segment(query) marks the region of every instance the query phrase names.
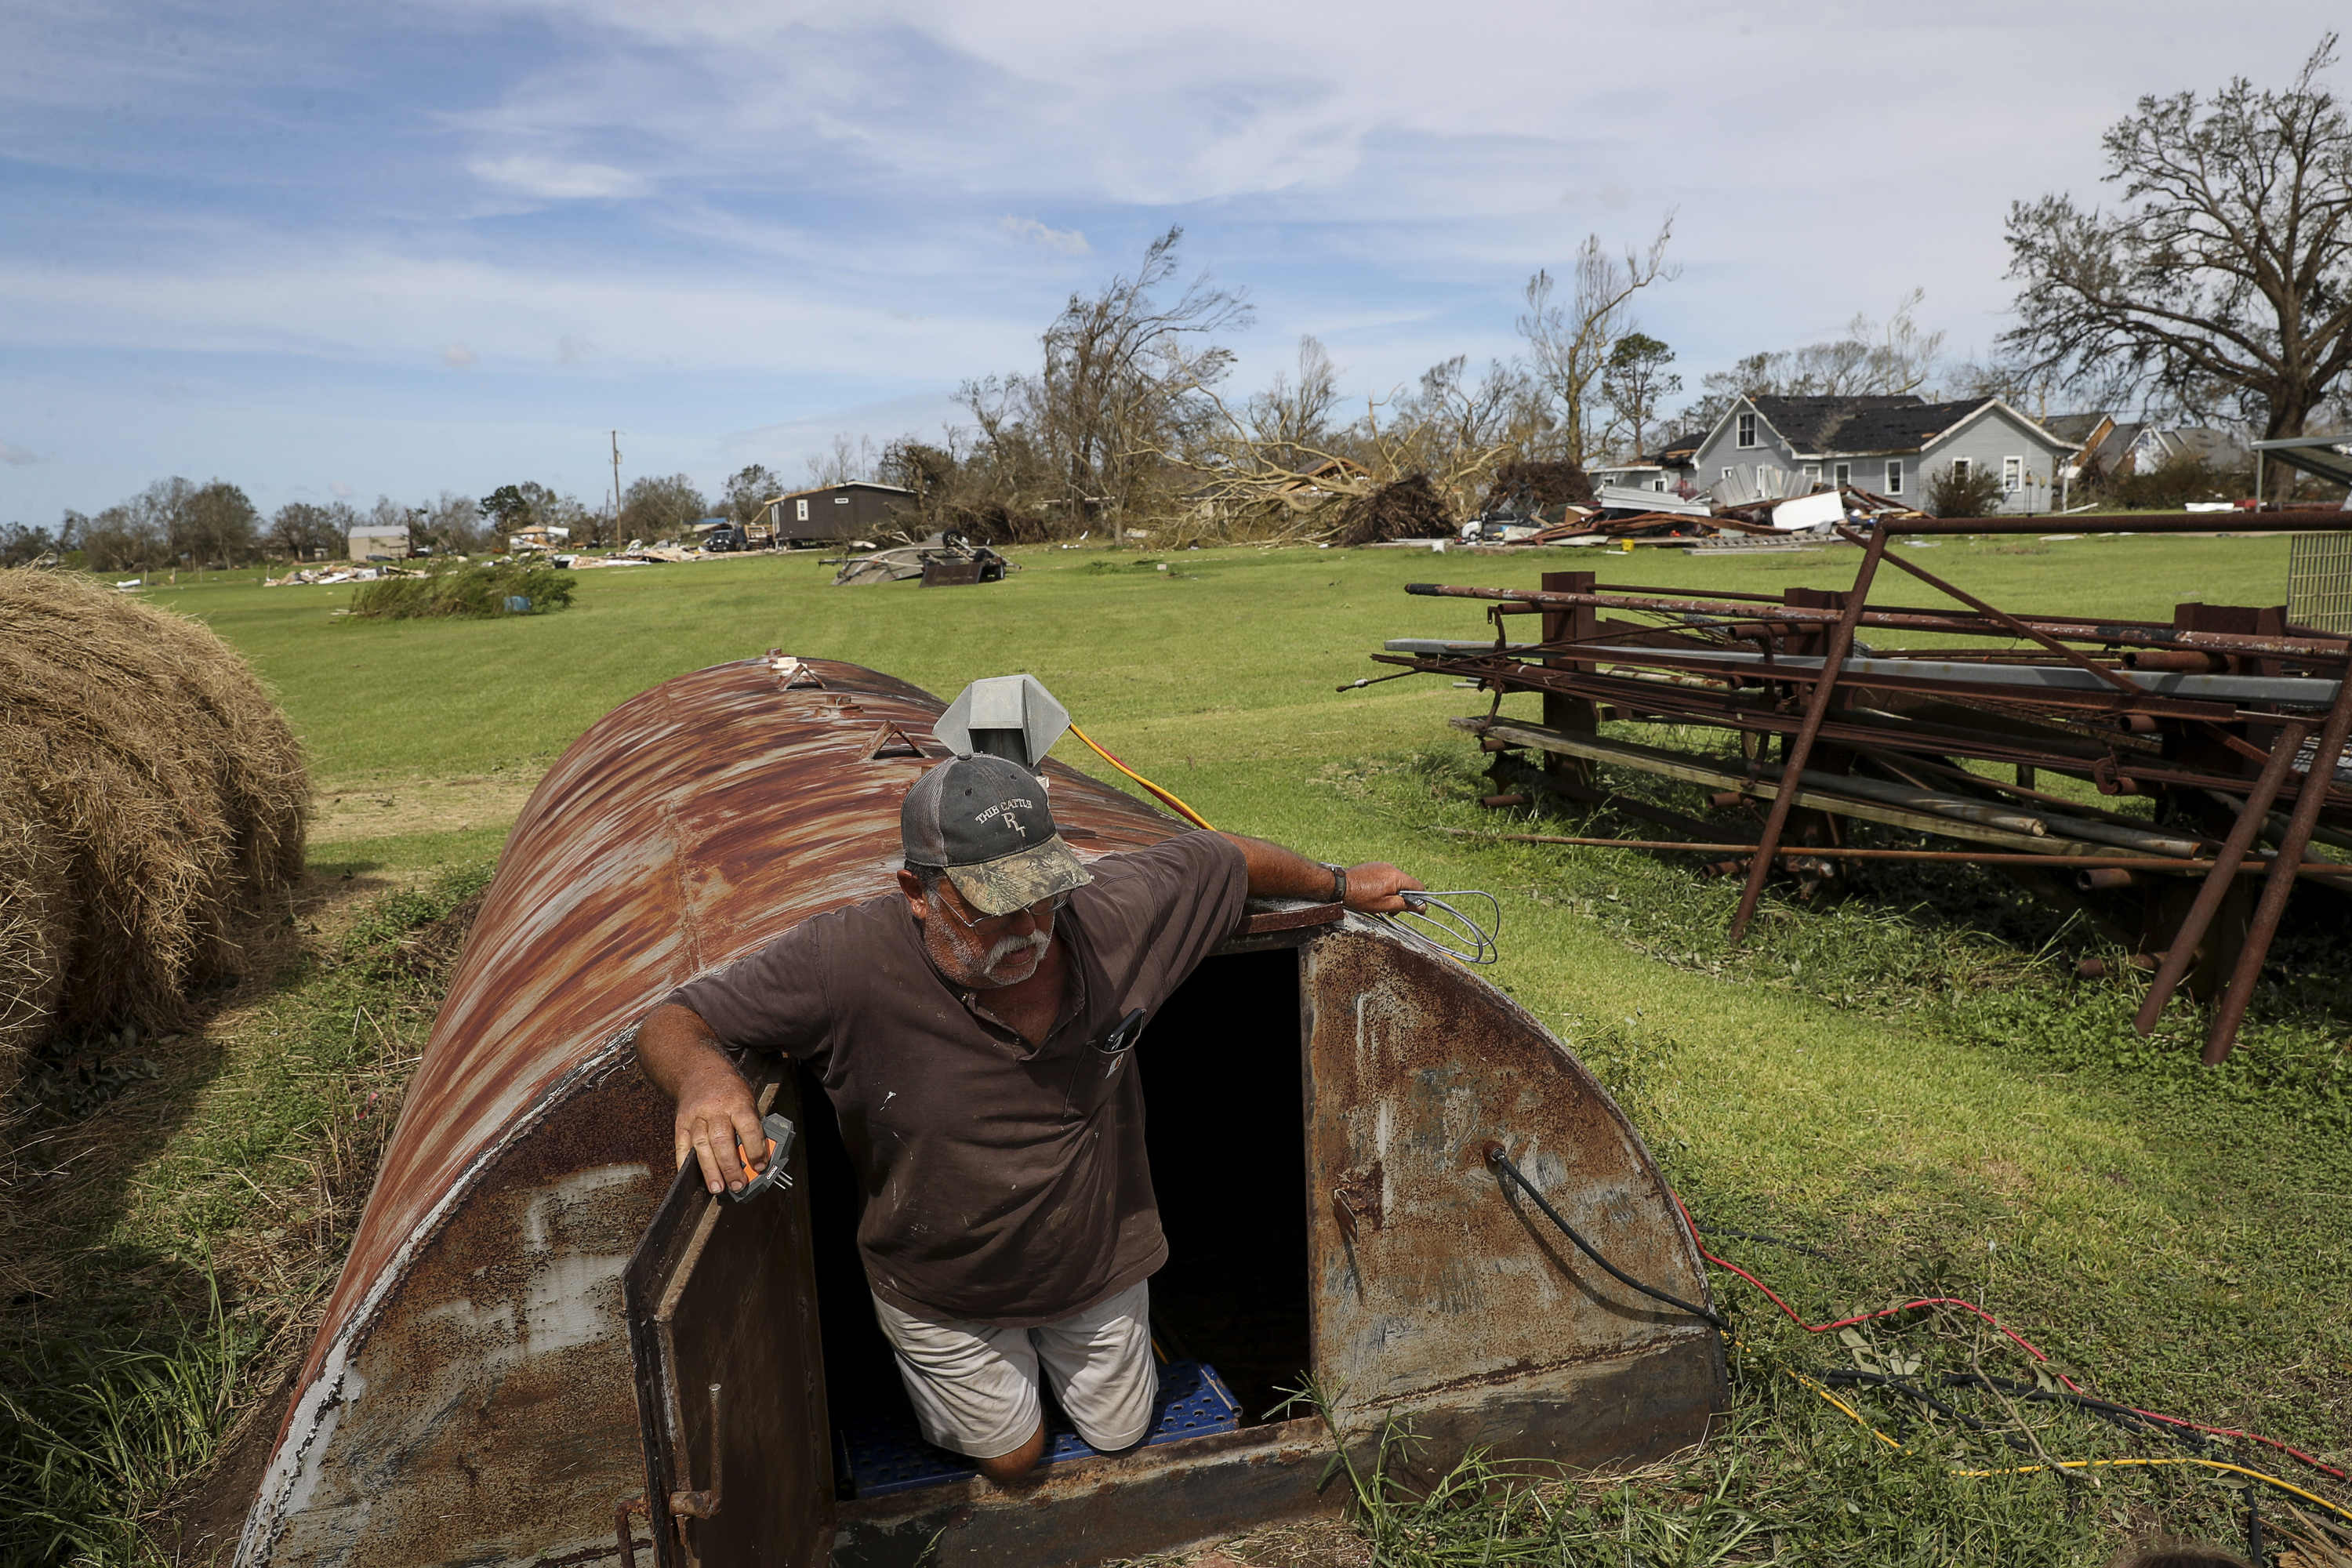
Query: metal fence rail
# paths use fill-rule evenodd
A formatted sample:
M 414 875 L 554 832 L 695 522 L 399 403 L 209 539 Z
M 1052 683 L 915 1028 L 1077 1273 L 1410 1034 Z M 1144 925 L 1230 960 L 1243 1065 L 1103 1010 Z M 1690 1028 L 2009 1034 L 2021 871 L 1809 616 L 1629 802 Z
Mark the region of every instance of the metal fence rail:
M 1526 802 L 1529 787 L 1679 830 L 1738 854 L 1713 869 L 1746 878 L 1729 939 L 1738 942 L 1776 865 L 1832 874 L 1847 821 L 1970 844 L 1970 850 L 1894 849 L 1869 853 L 2075 868 L 2074 891 L 2110 897 L 2114 921 L 2158 973 L 2137 1023 L 2145 1033 L 2179 987 L 2215 999 L 2204 1059 L 2227 1056 L 2296 881 L 2346 885 L 2332 861 L 2305 858 L 2311 844 L 2352 845 L 2352 778 L 2301 758 L 2342 757 L 2352 732 L 2352 546 L 2339 512 L 2271 513 L 2226 518 L 2069 518 L 2081 532 L 2286 531 L 2294 534 L 2287 606 L 2179 605 L 2170 624 L 2012 615 L 1885 548 L 1893 534 L 2018 531 L 2038 520 L 1900 520 L 1868 536 L 1837 531 L 1863 551 L 1853 586 L 1841 593 L 1792 588 L 1777 598 L 1601 586 L 1593 572 L 1546 573 L 1539 590 L 1415 583 L 1414 595 L 1486 600 L 1494 640 L 1396 638 L 1376 660 L 1475 683 L 1496 696 L 1496 710 L 1458 721 L 1496 756 L 1496 807 Z M 1715 812 L 1765 812 L 1752 845 L 1738 816 L 1699 819 L 1608 790 L 1598 769 L 1627 768 L 1709 788 Z M 1740 736 L 1739 758 L 1663 750 L 1598 733 L 1611 721 L 1704 726 Z M 1956 602 L 1940 608 L 1870 604 L 1873 579 L 1883 565 Z M 2035 787 L 2042 773 L 2088 783 L 2102 796 L 2154 798 L 2153 813 L 2129 816 Z M 1853 650 L 1856 629 L 1958 635 L 1960 646 Z M 1509 691 L 1541 695 L 1541 722 L 1505 719 L 1498 702 Z M 2172 897 L 2163 884 L 2202 878 L 2193 903 Z M 1537 620 L 1537 640 L 1509 633 Z

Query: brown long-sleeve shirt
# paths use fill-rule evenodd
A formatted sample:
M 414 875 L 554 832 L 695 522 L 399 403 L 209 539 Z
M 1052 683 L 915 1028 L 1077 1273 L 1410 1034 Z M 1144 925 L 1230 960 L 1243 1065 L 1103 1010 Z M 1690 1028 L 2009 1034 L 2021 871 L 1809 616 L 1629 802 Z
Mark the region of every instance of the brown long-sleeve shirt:
M 1034 1047 L 986 1011 L 987 994 L 953 986 L 932 963 L 904 898 L 894 893 L 808 920 L 737 963 L 682 985 L 665 1000 L 690 1007 L 729 1045 L 783 1052 L 811 1065 L 831 1100 L 864 1191 L 857 1240 L 872 1289 L 893 1306 L 930 1317 L 1030 1327 L 1086 1309 L 1150 1275 L 1167 1258 L 1146 1155 L 1140 1073 L 1131 1050 L 1104 1048 L 1131 1010 L 1152 1014 L 1241 919 L 1248 874 L 1240 850 L 1214 833 L 1187 833 L 1147 849 L 1101 858 L 1055 922 L 1072 978 L 1045 1042 Z

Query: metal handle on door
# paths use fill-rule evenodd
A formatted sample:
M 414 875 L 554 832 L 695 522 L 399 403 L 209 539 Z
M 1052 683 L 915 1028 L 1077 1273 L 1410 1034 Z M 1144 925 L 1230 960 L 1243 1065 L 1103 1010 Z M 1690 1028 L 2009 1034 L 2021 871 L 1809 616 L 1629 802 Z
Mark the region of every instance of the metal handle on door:
M 709 1519 L 719 1511 L 721 1499 L 723 1447 L 720 1427 L 721 1384 L 715 1382 L 709 1385 L 710 1449 L 708 1489 L 699 1490 L 676 1490 L 670 1496 L 669 1508 L 672 1514 L 680 1518 Z

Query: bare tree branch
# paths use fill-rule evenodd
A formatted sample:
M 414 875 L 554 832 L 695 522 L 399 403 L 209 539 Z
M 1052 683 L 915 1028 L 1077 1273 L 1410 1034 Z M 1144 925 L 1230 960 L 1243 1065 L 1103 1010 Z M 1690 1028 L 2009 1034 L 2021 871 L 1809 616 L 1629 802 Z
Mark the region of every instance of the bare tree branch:
M 1560 457 L 1582 466 L 1600 451 L 1604 423 L 1598 384 L 1611 352 L 1630 329 L 1630 303 L 1635 294 L 1655 282 L 1674 280 L 1680 269 L 1665 262 L 1675 216 L 1669 211 L 1645 251 L 1629 247 L 1621 258 L 1605 252 L 1597 235 L 1589 235 L 1577 255 L 1566 300 L 1559 298 L 1559 286 L 1548 270 L 1538 270 L 1525 288 L 1526 310 L 1516 324 L 1528 344 L 1535 373 L 1552 400 L 1553 435 Z
M 2352 369 L 2352 121 L 2319 78 L 2336 63 L 2336 35 L 2326 35 L 2285 90 L 2262 90 L 2237 78 L 2204 102 L 2192 93 L 2146 97 L 2104 136 L 2107 184 L 2119 187 L 2121 205 L 2107 213 L 2059 195 L 2013 205 L 2007 226 L 2020 323 L 2001 342 L 2031 366 L 2076 384 L 2101 375 L 2195 416 L 2243 419 L 2272 437 L 2298 435 Z

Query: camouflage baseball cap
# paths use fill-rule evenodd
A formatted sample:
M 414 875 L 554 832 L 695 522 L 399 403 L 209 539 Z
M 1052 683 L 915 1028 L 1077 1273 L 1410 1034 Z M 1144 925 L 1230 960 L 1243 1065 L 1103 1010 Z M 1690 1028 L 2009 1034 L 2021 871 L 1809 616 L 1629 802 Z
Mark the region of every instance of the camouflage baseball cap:
M 979 754 L 950 758 L 927 771 L 905 797 L 901 814 L 902 850 L 908 866 L 940 868 L 968 904 L 985 916 L 1004 916 L 1089 883 L 1093 879 L 1058 835 L 1041 780 L 1028 770 L 1004 758 Z

